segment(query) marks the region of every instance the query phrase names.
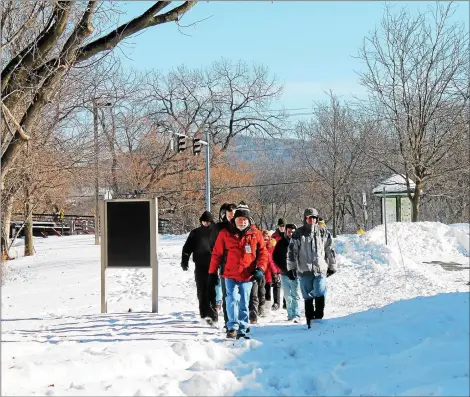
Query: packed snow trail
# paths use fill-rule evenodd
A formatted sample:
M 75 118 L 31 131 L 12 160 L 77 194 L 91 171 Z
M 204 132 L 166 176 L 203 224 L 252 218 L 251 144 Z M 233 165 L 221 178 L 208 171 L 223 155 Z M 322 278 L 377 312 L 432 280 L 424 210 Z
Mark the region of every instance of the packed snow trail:
M 447 226 L 439 223 L 389 224 L 389 246 L 384 246 L 383 229 L 379 227 L 362 236 L 351 235 L 341 236 L 335 241 L 340 270 L 329 279 L 326 316 L 309 331 L 304 324 L 287 324 L 285 309 L 268 313 L 253 330 L 251 340 L 228 341 L 223 332 L 199 320 L 192 263 L 189 273 L 180 269 L 181 249 L 186 236 L 160 236 L 159 253 L 159 314 L 151 314 L 151 293 L 150 270 L 108 269 L 108 314 L 100 314 L 100 284 L 99 247 L 94 245 L 94 236 L 51 237 L 36 240 L 36 256 L 11 260 L 2 293 L 2 395 L 378 395 L 468 395 L 469 286 L 468 224 Z M 445 263 L 453 263 L 452 272 L 445 269 Z

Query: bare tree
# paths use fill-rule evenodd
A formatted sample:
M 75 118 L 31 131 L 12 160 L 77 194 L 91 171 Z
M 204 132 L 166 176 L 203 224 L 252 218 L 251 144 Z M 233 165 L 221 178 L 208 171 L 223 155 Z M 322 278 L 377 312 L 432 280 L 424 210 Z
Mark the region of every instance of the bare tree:
M 267 140 L 265 148 L 261 139 L 249 139 L 247 143 L 248 148 L 237 149 L 237 151 L 242 152 L 252 175 L 254 176 L 252 186 L 249 190 L 249 195 L 246 199 L 250 200 L 250 208 L 254 218 L 259 226 L 272 230 L 277 227 L 277 220 L 281 217 L 286 218 L 288 222 L 297 222 L 299 218 L 298 206 L 303 200 L 302 196 L 304 192 L 303 185 L 307 178 L 298 170 L 298 152 L 292 148 L 292 140 Z
M 299 139 L 299 146 L 298 150 L 309 175 L 313 171 L 315 177 L 319 178 L 317 187 L 330 198 L 326 201 L 331 203 L 330 209 L 332 216 L 332 229 L 335 237 L 338 230 L 337 220 L 344 217 L 346 210 L 346 204 L 353 205 L 351 196 L 353 187 L 364 167 L 366 139 L 365 132 L 361 123 L 353 115 L 352 111 L 347 104 L 341 104 L 337 96 L 330 92 L 328 103 L 318 102 L 314 109 L 314 115 L 310 121 L 299 123 L 296 129 L 296 133 Z M 352 215 L 355 207 L 350 207 Z
M 251 68 L 242 61 L 236 63 L 226 60 L 220 60 L 207 69 L 189 70 L 182 65 L 165 75 L 158 74 L 149 76 L 149 93 L 147 97 L 150 115 L 155 116 L 155 123 L 161 128 L 201 138 L 206 129 L 210 130 L 211 141 L 226 151 L 234 137 L 244 135 L 272 137 L 280 137 L 284 131 L 285 115 L 282 111 L 268 112 L 269 108 L 281 95 L 282 87 L 270 73 L 266 67 L 255 65 Z
M 423 187 L 434 179 L 467 167 L 466 162 L 454 164 L 449 168 L 443 167 L 446 157 L 451 156 L 454 147 L 463 143 L 464 139 L 468 139 L 465 133 L 468 123 L 469 84 L 468 77 L 469 61 L 468 32 L 466 26 L 450 21 L 456 7 L 451 3 L 437 5 L 427 13 L 423 13 L 413 16 L 404 9 L 395 14 L 388 6 L 383 18 L 381 29 L 377 29 L 365 40 L 358 57 L 364 61 L 368 70 L 360 74 L 360 83 L 368 89 L 370 100 L 367 109 L 371 118 L 383 119 L 390 132 L 388 150 L 397 153 L 391 160 L 389 156 L 383 157 L 385 147 L 374 148 L 374 159 L 396 173 L 405 174 L 409 191 L 409 178 L 415 180 L 416 188 L 408 196 L 412 202 L 414 222 L 419 219 L 419 206 Z
M 2 2 L 2 22 L 13 20 L 2 25 L 2 34 L 4 25 L 9 28 L 8 33 L 2 36 L 7 38 L 2 44 L 2 54 L 6 62 L 1 74 L 2 84 L 2 111 L 4 115 L 2 122 L 2 131 L 6 131 L 5 118 L 11 119 L 15 126 L 14 136 L 8 140 L 2 140 L 3 145 L 1 158 L 2 166 L 1 174 L 3 178 L 30 137 L 30 132 L 46 105 L 53 97 L 57 91 L 57 87 L 75 65 L 80 64 L 83 68 L 87 63 L 95 61 L 98 54 L 110 52 L 123 40 L 149 27 L 178 20 L 197 2 L 184 2 L 166 12 L 161 12 L 172 3 L 160 0 L 148 8 L 144 13 L 103 35 L 99 30 L 95 32 L 93 21 L 100 17 L 98 11 L 109 6 L 96 1 L 90 1 L 85 4 L 77 1 L 51 1 L 45 4 L 41 1 L 27 3 L 27 10 L 23 11 L 16 1 Z
M 223 150 L 227 150 L 232 139 L 242 134 L 258 137 L 266 137 L 273 138 L 282 136 L 285 129 L 286 114 L 282 110 L 274 112 L 268 111 L 272 104 L 281 97 L 283 86 L 276 82 L 276 77 L 271 77 L 267 67 L 260 65 L 254 65 L 250 68 L 244 61 L 233 62 L 224 59 L 214 63 L 211 72 L 218 83 L 218 90 L 213 92 L 212 100 L 222 116 L 211 128 L 212 139 L 216 144 L 220 144 Z

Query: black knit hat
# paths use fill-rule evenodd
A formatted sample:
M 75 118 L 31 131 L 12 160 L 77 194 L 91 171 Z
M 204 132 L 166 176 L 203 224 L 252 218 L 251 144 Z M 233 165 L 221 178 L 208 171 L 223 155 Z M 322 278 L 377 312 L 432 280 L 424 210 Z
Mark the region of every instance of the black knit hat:
M 296 228 L 297 228 L 295 224 L 291 223 L 288 223 L 284 226 L 286 226 L 286 229 L 291 229 L 296 230 Z
M 199 221 L 202 222 L 202 221 L 211 222 L 213 221 L 213 215 L 208 211 L 204 211 L 204 213 L 200 216 Z
M 248 207 L 244 201 L 241 201 L 237 207 L 235 211 L 234 217 L 233 219 L 237 218 L 238 217 L 245 217 L 249 219 L 250 219 L 250 211 Z
M 285 219 L 283 218 L 279 218 L 278 221 L 278 226 L 285 226 L 286 224 Z

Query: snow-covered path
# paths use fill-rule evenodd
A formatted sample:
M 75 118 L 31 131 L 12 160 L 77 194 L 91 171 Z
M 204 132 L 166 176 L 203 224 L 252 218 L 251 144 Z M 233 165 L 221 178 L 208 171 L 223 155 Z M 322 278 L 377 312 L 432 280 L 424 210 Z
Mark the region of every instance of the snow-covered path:
M 160 236 L 159 253 L 159 314 L 151 314 L 150 270 L 108 270 L 108 314 L 100 314 L 99 247 L 95 246 L 93 236 L 54 237 L 36 240 L 37 256 L 11 261 L 2 295 L 2 395 L 360 395 L 469 395 L 469 287 L 468 224 L 448 226 L 437 223 L 391 224 L 388 247 L 383 244 L 383 230 L 379 227 L 362 236 L 340 236 L 336 242 L 340 270 L 329 281 L 326 317 L 313 328 L 287 323 L 285 310 L 270 313 L 253 328 L 253 340 L 227 341 L 221 331 L 203 324 L 197 317 L 197 302 L 192 271 L 184 273 L 179 266 L 181 249 L 186 236 Z M 448 271 L 434 261 L 458 263 L 456 271 Z

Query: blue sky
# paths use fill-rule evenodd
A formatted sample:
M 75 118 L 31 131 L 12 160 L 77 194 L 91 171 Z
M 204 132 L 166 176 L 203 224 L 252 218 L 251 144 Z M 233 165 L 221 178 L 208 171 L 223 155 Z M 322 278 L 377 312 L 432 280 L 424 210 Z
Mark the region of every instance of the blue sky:
M 360 95 L 365 92 L 357 82 L 357 72 L 362 68 L 360 61 L 354 58 L 365 36 L 380 22 L 384 8 L 384 2 L 362 1 L 325 1 L 321 2 L 307 1 L 246 1 L 242 2 L 212 1 L 199 3 L 183 17 L 181 24 L 186 25 L 202 20 L 194 26 L 182 29 L 183 35 L 174 23 L 152 27 L 137 36 L 128 39 L 122 48 L 124 55 L 119 55 L 125 67 L 131 67 L 141 70 L 154 69 L 165 71 L 182 64 L 192 68 L 208 66 L 214 61 L 224 57 L 235 61 L 241 59 L 266 65 L 285 87 L 281 105 L 290 108 L 310 108 L 315 100 L 325 99 L 324 91 L 332 89 L 347 100 L 353 94 Z M 121 16 L 121 22 L 128 20 L 148 8 L 153 3 L 148 1 L 119 2 L 119 8 L 126 13 Z M 424 10 L 435 2 L 392 2 L 397 9 L 406 6 L 411 10 Z M 468 24 L 469 14 L 469 2 L 459 2 L 454 18 Z

